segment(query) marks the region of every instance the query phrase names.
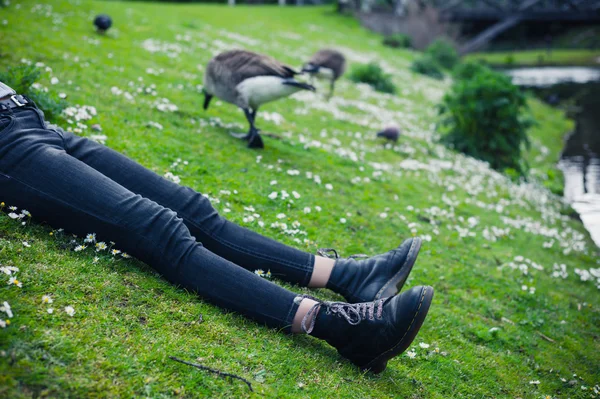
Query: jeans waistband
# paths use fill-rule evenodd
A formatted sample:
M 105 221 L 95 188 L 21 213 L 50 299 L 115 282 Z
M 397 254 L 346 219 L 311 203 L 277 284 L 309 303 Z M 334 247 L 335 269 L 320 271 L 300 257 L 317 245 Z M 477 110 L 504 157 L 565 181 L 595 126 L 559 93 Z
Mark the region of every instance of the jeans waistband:
M 12 110 L 24 107 L 28 105 L 35 105 L 32 100 L 25 96 L 16 94 L 9 96 L 0 99 L 0 112 L 8 112 Z

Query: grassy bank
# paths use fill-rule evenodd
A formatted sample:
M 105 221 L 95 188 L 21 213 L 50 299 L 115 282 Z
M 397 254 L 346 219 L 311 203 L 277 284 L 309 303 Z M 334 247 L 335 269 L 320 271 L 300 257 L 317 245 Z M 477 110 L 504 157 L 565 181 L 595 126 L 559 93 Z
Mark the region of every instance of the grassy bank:
M 469 54 L 464 58 L 472 60 L 480 60 L 495 66 L 596 66 L 600 66 L 600 50 L 566 49 L 554 49 L 550 51 L 539 49 L 539 50 L 496 52 L 484 52 Z
M 581 271 L 599 267 L 597 251 L 580 224 L 566 217 L 560 199 L 536 184 L 516 184 L 477 161 L 456 154 L 436 144 L 435 107 L 448 84 L 413 74 L 408 67 L 416 54 L 382 47 L 378 36 L 362 30 L 353 19 L 337 16 L 327 8 L 231 7 L 61 0 L 40 5 L 28 2 L 11 5 L 0 13 L 0 39 L 3 45 L 0 68 L 23 63 L 38 63 L 45 71 L 40 84 L 51 92 L 64 93 L 69 104 L 95 106 L 98 113 L 81 128 L 62 120 L 61 125 L 80 130 L 83 135 L 103 134 L 106 144 L 163 175 L 170 171 L 184 184 L 211 196 L 214 206 L 233 221 L 306 251 L 332 246 L 345 255 L 357 253 L 375 254 L 392 248 L 408 236 L 421 235 L 426 241 L 408 285 L 430 284 L 437 290 L 429 317 L 411 349 L 417 355 L 396 357 L 381 376 L 364 374 L 336 355 L 328 345 L 306 336 L 286 336 L 219 309 L 163 281 L 142 263 L 103 252 L 69 250 L 70 235 L 50 227 L 0 214 L 0 266 L 16 266 L 21 287 L 8 283 L 10 276 L 0 272 L 0 304 L 7 300 L 14 314 L 9 325 L 0 329 L 0 397 L 254 397 L 241 382 L 225 380 L 169 360 L 172 355 L 246 377 L 265 397 L 488 398 L 586 398 L 598 396 L 600 353 L 600 297 L 596 282 Z M 253 152 L 227 133 L 246 129 L 243 115 L 232 106 L 217 101 L 206 113 L 200 108 L 203 67 L 214 53 L 237 46 L 264 52 L 297 66 L 323 46 L 335 46 L 345 53 L 351 65 L 378 59 L 399 87 L 397 95 L 383 95 L 342 78 L 330 103 L 308 92 L 264 107 L 257 120 L 264 131 L 279 134 L 283 139 L 265 138 L 266 149 Z M 539 123 L 531 132 L 534 144 L 528 157 L 537 177 L 555 170 L 562 135 L 572 126 L 560 113 L 534 101 L 531 108 Z M 376 140 L 375 131 L 392 121 L 404 129 L 399 145 L 391 148 Z M 95 35 L 90 22 L 99 11 L 112 15 L 115 25 L 106 37 Z M 300 234 L 272 226 L 278 213 L 285 213 L 288 226 L 297 220 Z M 311 291 L 277 282 L 297 292 L 307 292 L 325 299 L 340 299 L 326 290 Z M 271 191 L 299 192 L 294 201 L 268 198 Z M 172 112 L 159 111 L 166 99 L 178 108 Z M 102 133 L 90 130 L 93 123 L 102 126 Z M 260 213 L 260 219 L 247 219 L 250 213 Z M 50 296 L 54 303 L 43 303 L 42 296 Z

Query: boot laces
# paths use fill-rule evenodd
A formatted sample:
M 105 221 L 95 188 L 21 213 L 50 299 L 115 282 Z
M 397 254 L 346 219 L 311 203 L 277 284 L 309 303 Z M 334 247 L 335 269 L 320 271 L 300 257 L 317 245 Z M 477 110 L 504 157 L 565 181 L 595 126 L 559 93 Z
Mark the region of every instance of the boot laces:
M 317 255 L 328 258 L 335 259 L 339 259 L 340 257 L 337 251 L 333 248 L 321 248 L 317 250 Z M 368 255 L 364 254 L 354 254 L 356 255 L 351 255 L 347 257 L 350 258 L 355 259 L 360 258 L 368 258 Z
M 302 331 L 309 335 L 313 331 L 317 315 L 323 306 L 327 314 L 331 314 L 345 319 L 350 325 L 358 325 L 361 321 L 366 320 L 382 319 L 384 298 L 373 302 L 351 304 L 343 302 L 318 302 L 312 306 L 303 318 L 301 324 Z M 307 298 L 319 301 L 315 298 L 307 295 L 302 295 L 299 299 Z M 307 327 L 307 321 L 310 319 L 309 325 Z

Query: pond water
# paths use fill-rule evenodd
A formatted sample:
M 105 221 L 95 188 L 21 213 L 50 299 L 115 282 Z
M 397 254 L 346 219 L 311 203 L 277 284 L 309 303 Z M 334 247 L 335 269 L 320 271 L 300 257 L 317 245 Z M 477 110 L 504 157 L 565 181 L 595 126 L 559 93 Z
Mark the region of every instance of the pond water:
M 505 70 L 512 78 L 515 84 L 532 89 L 541 98 L 552 105 L 566 109 L 569 116 L 576 121 L 576 129 L 566 137 L 559 165 L 565 176 L 564 197 L 579 214 L 583 223 L 590 233 L 596 244 L 600 247 L 600 68 L 570 67 L 533 67 Z

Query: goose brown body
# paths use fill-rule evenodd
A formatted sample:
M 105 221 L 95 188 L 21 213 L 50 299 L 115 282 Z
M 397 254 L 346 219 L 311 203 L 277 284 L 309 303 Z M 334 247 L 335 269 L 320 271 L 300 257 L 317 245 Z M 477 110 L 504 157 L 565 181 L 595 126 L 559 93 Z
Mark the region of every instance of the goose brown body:
M 293 79 L 299 72 L 269 56 L 244 50 L 232 50 L 221 53 L 210 60 L 205 70 L 204 83 L 204 92 L 205 96 L 204 109 L 208 108 L 211 98 L 215 96 L 227 102 L 234 104 L 243 109 L 250 124 L 250 132 L 245 136 L 250 142 L 250 146 L 262 147 L 262 140 L 254 146 L 250 140 L 259 140 L 258 130 L 254 126 L 254 121 L 257 110 L 262 104 L 282 98 L 301 90 L 315 90 L 313 86 Z

